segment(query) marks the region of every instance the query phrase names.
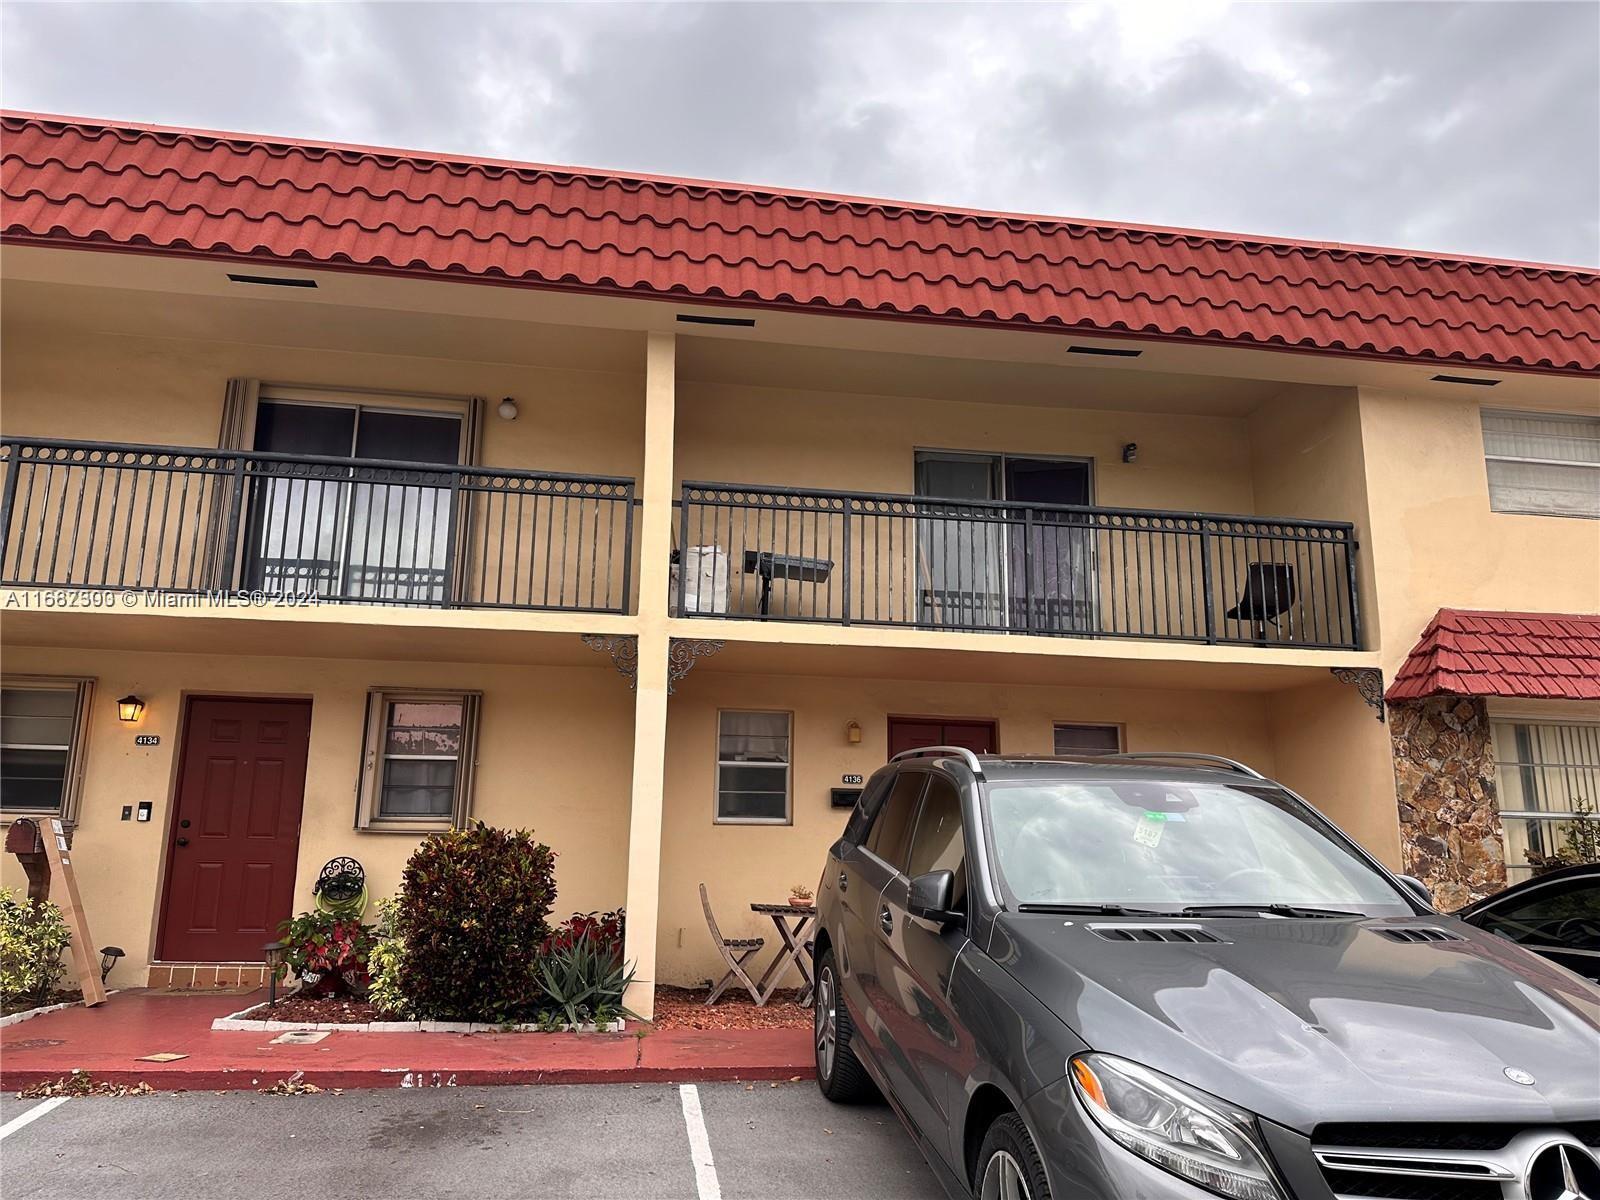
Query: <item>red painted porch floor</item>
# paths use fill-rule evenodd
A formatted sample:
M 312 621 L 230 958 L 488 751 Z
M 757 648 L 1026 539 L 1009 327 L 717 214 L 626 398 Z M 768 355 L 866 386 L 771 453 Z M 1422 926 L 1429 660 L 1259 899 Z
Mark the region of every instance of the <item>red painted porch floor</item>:
M 638 1025 L 621 1034 L 480 1033 L 476 1034 L 334 1032 L 315 1045 L 269 1044 L 276 1032 L 213 1032 L 210 1021 L 258 1003 L 265 995 L 182 995 L 130 989 L 113 995 L 98 1008 L 71 1007 L 0 1029 L 0 1090 L 18 1090 L 83 1070 L 96 1081 L 130 1084 L 145 1082 L 159 1090 L 260 1090 L 293 1076 L 322 1088 L 339 1088 L 595 1082 L 777 1080 L 814 1075 L 809 1029 L 657 1030 Z M 138 1058 L 159 1053 L 180 1053 L 187 1057 L 166 1063 L 139 1062 Z

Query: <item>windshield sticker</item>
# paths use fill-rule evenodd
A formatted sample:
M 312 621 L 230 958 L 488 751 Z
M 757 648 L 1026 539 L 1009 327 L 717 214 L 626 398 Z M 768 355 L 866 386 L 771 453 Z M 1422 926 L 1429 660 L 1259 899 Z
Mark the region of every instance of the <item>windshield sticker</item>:
M 1133 837 L 1136 842 L 1147 847 L 1154 848 L 1158 846 L 1162 838 L 1168 814 L 1158 812 L 1146 811 L 1134 827 Z

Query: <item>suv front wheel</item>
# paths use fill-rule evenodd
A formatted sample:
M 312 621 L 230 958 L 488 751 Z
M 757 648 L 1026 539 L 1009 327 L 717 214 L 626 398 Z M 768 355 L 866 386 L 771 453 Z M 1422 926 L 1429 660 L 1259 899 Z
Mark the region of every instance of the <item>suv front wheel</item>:
M 814 1041 L 817 1078 L 820 1090 L 827 1099 L 839 1103 L 854 1103 L 872 1098 L 875 1094 L 874 1086 L 851 1048 L 854 1028 L 842 997 L 833 951 L 829 948 L 818 958 L 814 999 Z

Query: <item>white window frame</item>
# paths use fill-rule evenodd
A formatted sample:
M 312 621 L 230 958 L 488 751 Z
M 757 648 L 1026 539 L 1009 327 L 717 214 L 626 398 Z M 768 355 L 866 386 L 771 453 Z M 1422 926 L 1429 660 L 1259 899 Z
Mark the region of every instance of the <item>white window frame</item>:
M 0 677 L 0 685 L 6 689 L 75 692 L 75 703 L 71 739 L 66 746 L 30 747 L 0 743 L 0 755 L 9 749 L 32 748 L 65 749 L 67 753 L 61 800 L 59 807 L 35 807 L 0 803 L 0 825 L 15 817 L 57 817 L 68 825 L 76 824 L 81 796 L 83 774 L 87 759 L 87 745 L 95 682 L 92 677 L 63 677 L 19 675 Z
M 464 828 L 471 816 L 482 702 L 482 692 L 455 689 L 384 687 L 369 690 L 355 829 L 370 832 L 426 833 Z M 463 715 L 462 738 L 451 813 L 440 816 L 387 816 L 382 813 L 383 765 L 386 757 L 388 707 L 395 702 L 461 703 Z
M 793 824 L 793 781 L 795 752 L 793 712 L 788 710 L 743 708 L 717 709 L 714 734 L 713 823 L 723 825 L 747 825 L 784 826 Z M 780 769 L 779 764 L 759 763 L 721 759 L 722 726 L 724 714 L 743 713 L 785 717 L 787 731 L 787 759 L 780 766 L 784 774 L 785 812 L 783 818 L 749 817 L 726 817 L 722 815 L 722 770 L 724 766 L 759 767 L 775 770 Z
M 1480 426 L 1485 445 L 1486 483 L 1491 511 L 1503 514 L 1541 516 L 1575 519 L 1600 519 L 1600 515 L 1594 512 L 1540 509 L 1506 506 L 1497 502 L 1495 485 L 1488 476 L 1487 464 L 1496 462 L 1567 469 L 1586 469 L 1593 472 L 1596 490 L 1600 490 L 1600 461 L 1591 462 L 1573 459 L 1555 459 L 1490 453 L 1488 449 L 1489 430 L 1485 427 L 1489 418 L 1500 417 L 1528 421 L 1575 422 L 1593 424 L 1595 440 L 1600 443 L 1600 415 L 1573 413 L 1483 408 L 1480 412 Z
M 1513 861 L 1513 852 L 1527 839 L 1510 837 L 1512 829 L 1540 825 L 1554 834 L 1558 824 L 1581 818 L 1569 809 L 1546 810 L 1523 807 L 1509 808 L 1500 782 L 1503 771 L 1540 770 L 1564 771 L 1566 791 L 1584 787 L 1600 792 L 1600 757 L 1593 763 L 1525 763 L 1520 758 L 1508 760 L 1500 756 L 1498 730 L 1520 726 L 1575 729 L 1578 747 L 1592 751 L 1600 745 L 1600 720 L 1588 719 L 1561 712 L 1535 712 L 1525 707 L 1490 705 L 1491 750 L 1496 768 L 1496 808 L 1501 821 L 1504 864 L 1509 884 L 1531 877 L 1531 867 L 1525 860 Z M 1600 794 L 1587 797 L 1600 806 Z M 1587 819 L 1600 820 L 1600 815 Z

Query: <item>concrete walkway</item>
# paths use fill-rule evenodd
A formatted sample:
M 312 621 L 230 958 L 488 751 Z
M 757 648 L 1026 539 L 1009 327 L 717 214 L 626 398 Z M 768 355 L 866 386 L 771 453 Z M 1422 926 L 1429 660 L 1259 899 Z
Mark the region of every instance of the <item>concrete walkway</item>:
M 258 1002 L 262 995 L 181 995 L 133 990 L 119 993 L 97 1008 L 70 1007 L 0 1030 L 0 1087 L 11 1092 L 83 1070 L 96 1081 L 132 1084 L 143 1081 L 160 1090 L 259 1090 L 292 1076 L 324 1088 L 436 1087 L 487 1084 L 742 1081 L 812 1078 L 814 1071 L 809 1028 L 714 1031 L 678 1030 L 659 1032 L 641 1025 L 621 1034 L 481 1033 L 477 1034 L 333 1032 L 316 1044 L 274 1044 L 275 1032 L 213 1032 L 210 1021 Z M 144 1062 L 143 1057 L 166 1053 L 186 1056 L 172 1062 Z

